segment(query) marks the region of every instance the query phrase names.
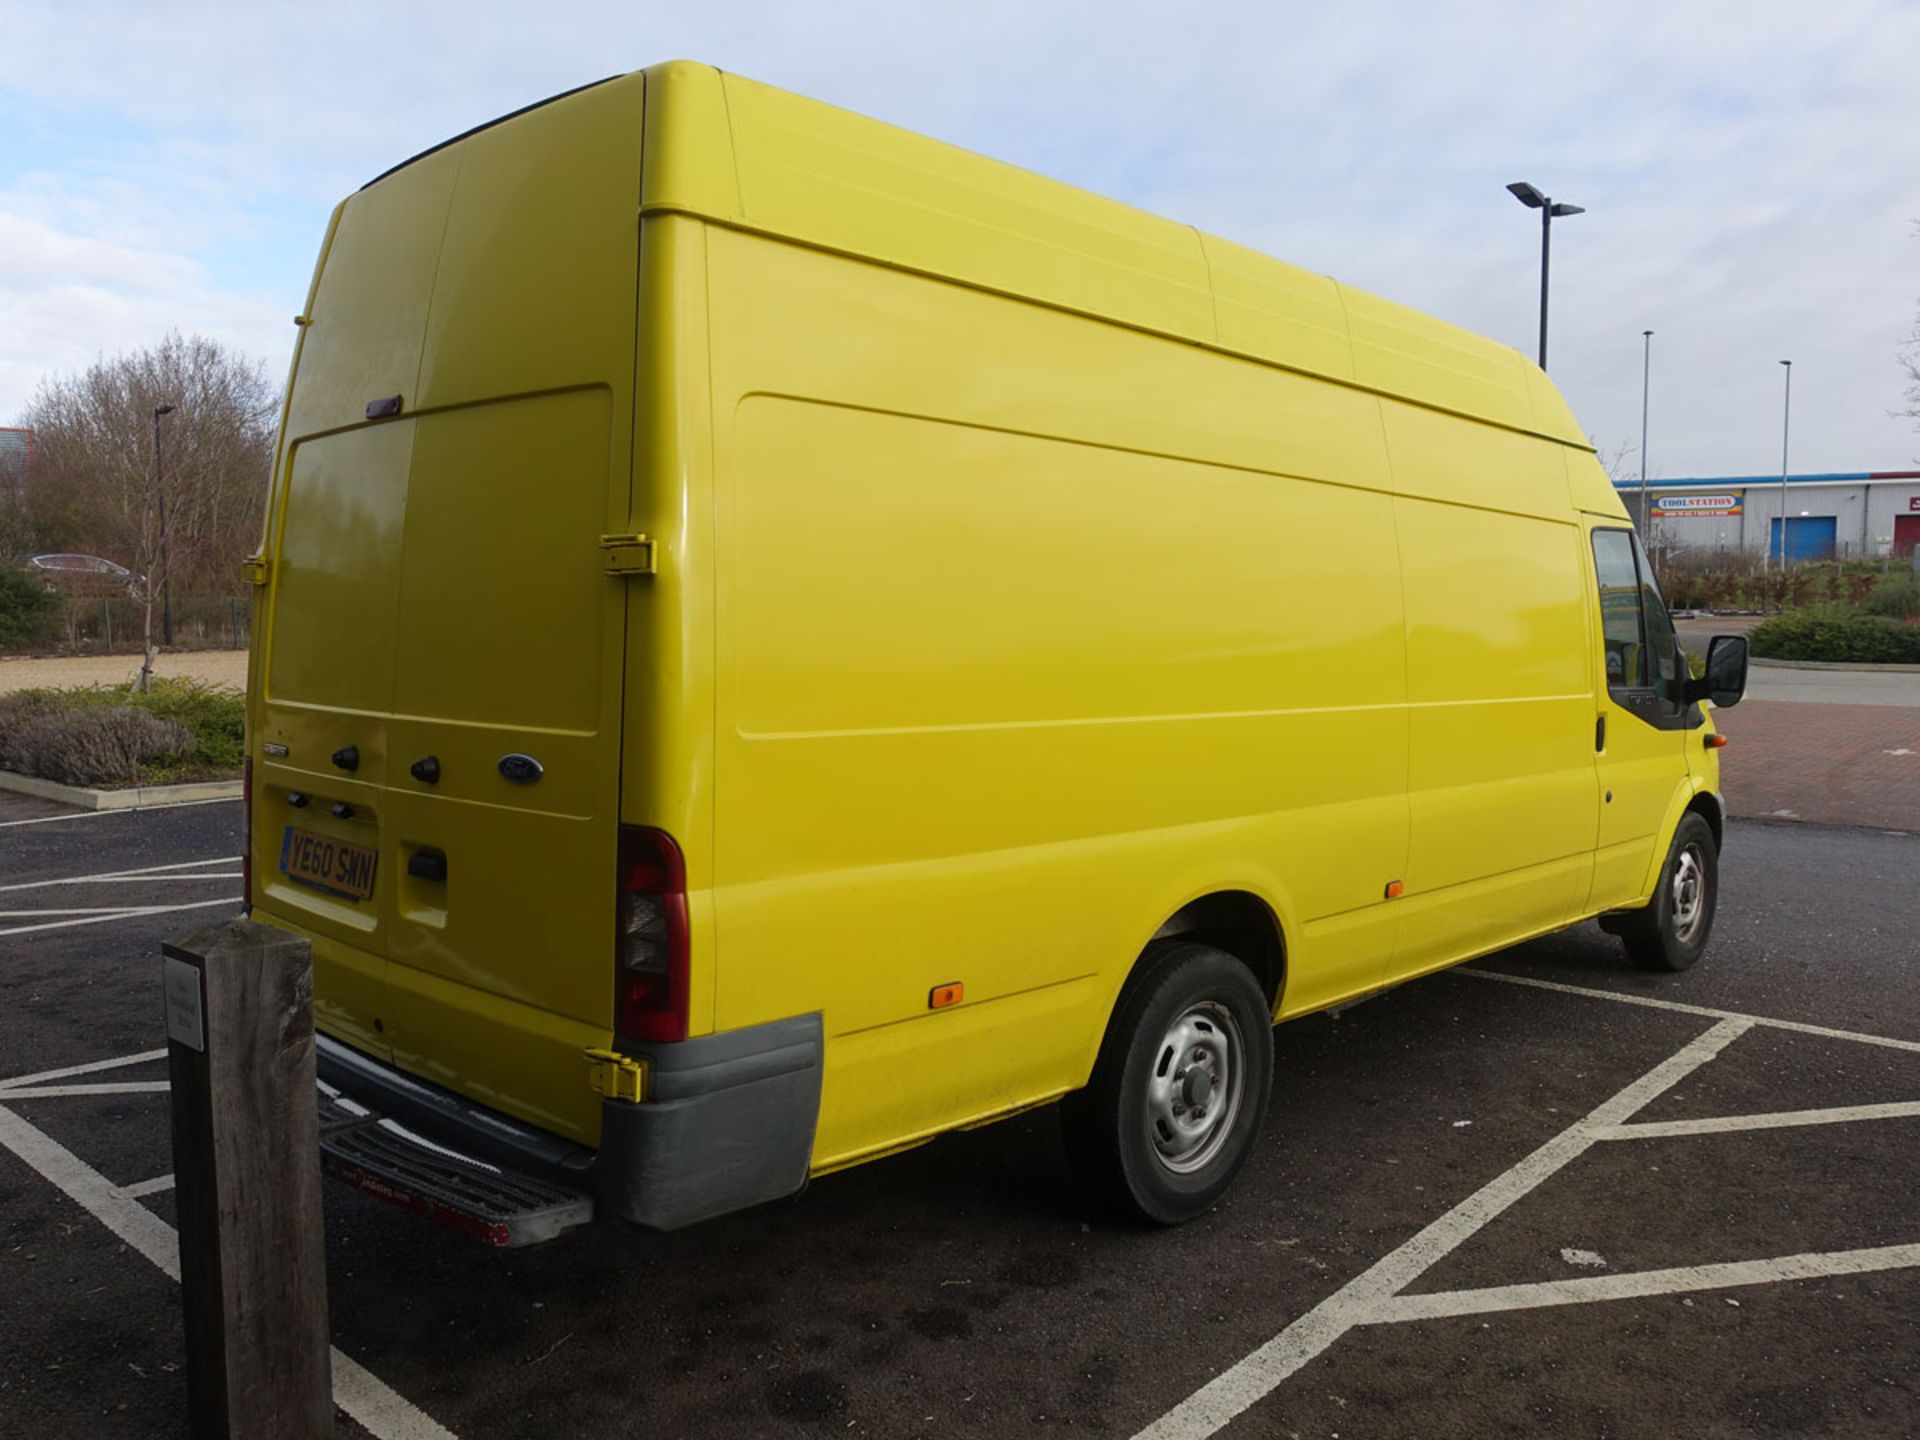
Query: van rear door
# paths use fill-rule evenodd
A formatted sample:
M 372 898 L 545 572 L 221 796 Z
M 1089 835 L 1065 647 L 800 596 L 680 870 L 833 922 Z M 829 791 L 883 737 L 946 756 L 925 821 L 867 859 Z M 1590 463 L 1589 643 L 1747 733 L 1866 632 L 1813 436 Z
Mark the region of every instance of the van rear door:
M 605 572 L 598 540 L 629 517 L 642 79 L 636 75 L 576 93 L 464 138 L 384 177 L 343 205 L 322 263 L 292 390 L 265 642 L 260 741 L 287 747 L 281 759 L 256 752 L 255 903 L 315 935 L 317 1008 L 323 1027 L 408 1071 L 588 1144 L 597 1140 L 598 1112 L 579 1054 L 610 1035 L 624 594 Z M 371 896 L 294 879 L 304 835 L 373 855 Z

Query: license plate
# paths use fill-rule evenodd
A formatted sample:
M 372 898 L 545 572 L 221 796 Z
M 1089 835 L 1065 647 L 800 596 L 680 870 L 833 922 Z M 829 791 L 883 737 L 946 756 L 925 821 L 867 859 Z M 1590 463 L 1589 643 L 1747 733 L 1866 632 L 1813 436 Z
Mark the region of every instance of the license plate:
M 311 887 L 356 900 L 372 897 L 377 854 L 371 847 L 289 826 L 284 830 L 280 869 L 289 879 Z

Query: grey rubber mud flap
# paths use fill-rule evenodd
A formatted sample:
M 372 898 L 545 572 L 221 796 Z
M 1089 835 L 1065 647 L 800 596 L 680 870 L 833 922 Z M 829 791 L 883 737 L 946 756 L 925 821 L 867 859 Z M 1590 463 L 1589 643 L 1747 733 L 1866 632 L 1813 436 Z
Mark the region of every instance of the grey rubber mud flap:
M 643 1102 L 604 1101 L 601 1145 L 592 1167 L 592 1189 L 601 1213 L 659 1229 L 673 1229 L 798 1192 L 807 1180 L 819 1110 L 824 1054 L 822 1018 L 815 1013 L 668 1045 L 626 1044 L 622 1049 L 649 1062 L 648 1095 Z

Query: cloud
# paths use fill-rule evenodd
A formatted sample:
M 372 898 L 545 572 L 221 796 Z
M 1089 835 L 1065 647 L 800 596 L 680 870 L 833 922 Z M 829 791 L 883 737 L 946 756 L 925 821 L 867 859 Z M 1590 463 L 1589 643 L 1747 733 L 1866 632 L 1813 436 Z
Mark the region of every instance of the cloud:
M 10 21 L 11 64 L 0 72 L 0 128 L 29 138 L 11 174 L 0 159 L 0 417 L 17 407 L 39 374 L 153 338 L 143 327 L 215 328 L 279 365 L 332 202 L 399 158 L 547 93 L 676 54 L 705 59 L 1169 214 L 1533 351 L 1539 228 L 1501 188 L 1522 177 L 1589 208 L 1554 228 L 1551 369 L 1586 426 L 1609 446 L 1639 439 L 1641 330 L 1655 336 L 1650 462 L 1656 474 L 1758 472 L 1778 463 L 1779 357 L 1795 357 L 1795 468 L 1898 468 L 1920 455 L 1920 435 L 1886 413 L 1900 402 L 1893 352 L 1920 299 L 1920 127 L 1911 122 L 1911 58 L 1920 52 L 1920 8 L 1884 0 L 1827 0 L 1817 9 L 1737 3 L 1625 3 L 1180 7 L 1139 3 L 840 4 L 556 3 L 539 10 L 477 4 L 280 6 L 105 4 L 86 26 L 47 6 Z

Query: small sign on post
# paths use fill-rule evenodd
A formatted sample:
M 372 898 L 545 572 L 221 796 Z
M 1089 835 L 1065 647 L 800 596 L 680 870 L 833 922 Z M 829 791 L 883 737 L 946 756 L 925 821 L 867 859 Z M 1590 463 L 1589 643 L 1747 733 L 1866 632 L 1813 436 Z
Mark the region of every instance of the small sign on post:
M 163 968 L 191 1434 L 198 1440 L 332 1437 L 333 1419 L 318 1146 L 310 948 L 303 939 L 237 918 L 164 945 Z

